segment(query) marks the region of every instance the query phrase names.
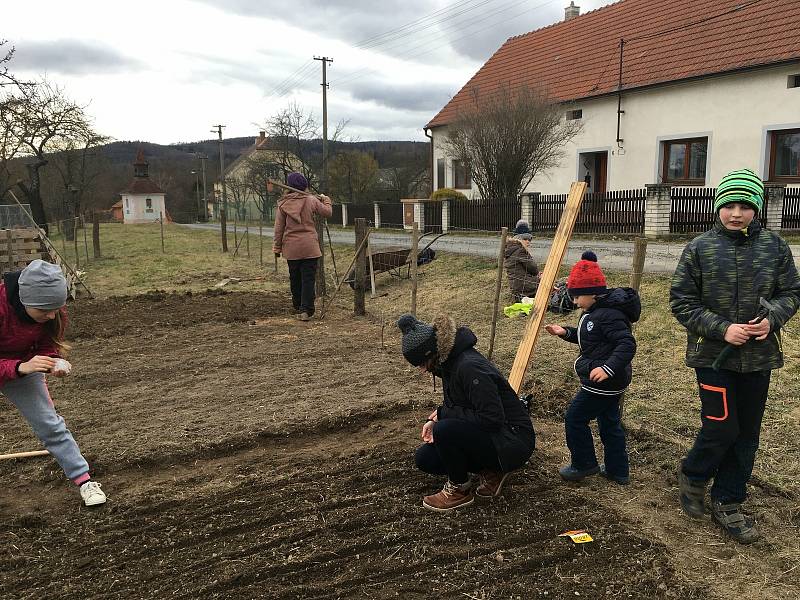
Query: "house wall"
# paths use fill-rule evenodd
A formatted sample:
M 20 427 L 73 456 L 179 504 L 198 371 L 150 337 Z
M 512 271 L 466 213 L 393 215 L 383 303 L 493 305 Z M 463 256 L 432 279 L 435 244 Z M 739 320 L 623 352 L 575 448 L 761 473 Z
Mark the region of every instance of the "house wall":
M 575 103 L 574 108 L 582 109 L 584 128 L 581 134 L 565 147 L 565 156 L 559 167 L 537 177 L 525 190 L 546 193 L 566 193 L 574 180 L 584 178 L 578 156 L 582 153 L 608 150 L 607 190 L 638 188 L 661 181 L 662 142 L 671 139 L 708 137 L 708 152 L 706 168 L 706 186 L 714 186 L 726 172 L 739 168 L 751 168 L 766 179 L 769 168 L 769 130 L 800 128 L 800 88 L 788 88 L 788 75 L 800 73 L 800 61 L 792 64 L 674 84 L 623 94 L 621 136 L 624 140 L 621 151 L 617 146 L 617 97 L 611 97 Z M 440 144 L 447 128 L 434 129 L 434 162 L 444 155 Z M 448 186 L 452 183 L 451 161 L 447 159 Z
M 165 194 L 133 195 L 124 194 L 122 197 L 124 223 L 128 224 L 133 223 L 147 223 L 157 221 L 161 214 L 166 214 L 164 198 Z M 146 208 L 146 198 L 152 199 L 152 211 L 148 212 Z

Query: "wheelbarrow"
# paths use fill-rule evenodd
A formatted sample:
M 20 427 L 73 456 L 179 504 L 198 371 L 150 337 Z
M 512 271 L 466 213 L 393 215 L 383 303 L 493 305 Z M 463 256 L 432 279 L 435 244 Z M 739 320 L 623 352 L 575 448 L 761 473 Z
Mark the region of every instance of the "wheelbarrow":
M 400 279 L 409 279 L 412 263 L 411 248 L 400 246 L 389 246 L 376 249 L 368 246 L 368 265 L 371 265 L 373 278 L 377 274 L 387 272 L 393 277 Z M 418 250 L 417 257 L 417 265 L 421 266 L 430 263 L 435 257 L 435 252 L 430 246 L 447 232 L 436 235 L 430 239 L 422 249 Z M 344 281 L 349 284 L 351 288 L 355 288 L 355 266 L 345 276 Z M 365 275 L 364 288 L 368 287 L 370 275 L 368 271 Z M 420 240 L 434 232 L 429 232 L 419 237 Z

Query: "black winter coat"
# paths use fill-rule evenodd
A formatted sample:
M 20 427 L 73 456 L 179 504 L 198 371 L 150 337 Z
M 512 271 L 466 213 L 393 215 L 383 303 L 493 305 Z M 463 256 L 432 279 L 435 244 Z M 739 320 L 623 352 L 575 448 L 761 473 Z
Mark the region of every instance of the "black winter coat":
M 630 288 L 614 288 L 606 296 L 600 296 L 592 307 L 581 314 L 577 328 L 568 327 L 564 340 L 579 344 L 580 352 L 574 364 L 575 371 L 580 380 L 582 389 L 592 393 L 604 395 L 616 395 L 622 393 L 630 383 L 632 378 L 631 363 L 636 352 L 636 342 L 631 332 L 631 324 L 639 320 L 641 312 L 641 303 L 637 292 Z M 589 379 L 590 372 L 597 367 L 601 367 L 610 377 L 602 382 L 594 382 Z
M 502 471 L 507 472 L 522 467 L 531 455 L 535 447 L 535 434 L 529 415 L 519 398 L 506 379 L 488 359 L 474 349 L 477 339 L 474 333 L 466 327 L 461 327 L 456 330 L 452 349 L 435 373 L 442 378 L 444 401 L 437 411 L 439 420 L 454 418 L 466 420 L 476 424 L 489 433 L 496 449 Z

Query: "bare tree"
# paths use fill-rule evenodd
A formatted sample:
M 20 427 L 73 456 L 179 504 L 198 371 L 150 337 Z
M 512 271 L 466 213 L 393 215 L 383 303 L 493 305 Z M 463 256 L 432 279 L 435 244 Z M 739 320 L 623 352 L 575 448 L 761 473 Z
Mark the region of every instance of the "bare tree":
M 367 200 L 366 196 L 368 192 L 373 191 L 378 181 L 378 162 L 367 153 L 355 150 L 338 153 L 331 162 L 329 169 L 330 189 L 333 196 L 339 199 L 346 199 L 353 204 Z
M 321 138 L 320 128 L 313 114 L 305 112 L 297 103 L 293 102 L 268 119 L 264 128 L 270 140 L 270 147 L 276 151 L 275 162 L 279 164 L 284 176 L 293 171 L 302 172 L 308 181 L 310 188 L 317 189 L 319 184 L 318 174 L 321 170 L 321 154 L 313 152 L 314 142 Z M 343 120 L 338 123 L 329 138 L 330 148 L 328 159 L 331 160 L 334 155 L 335 144 L 340 138 L 348 122 Z
M 22 141 L 17 134 L 16 121 L 15 116 L 26 100 L 26 93 L 29 89 L 29 85 L 18 80 L 9 69 L 9 65 L 16 50 L 12 47 L 3 53 L 2 48 L 8 41 L 0 39 L 0 200 L 4 199 L 8 190 L 13 186 L 13 176 L 10 168 L 11 162 L 20 152 L 22 147 Z
M 21 181 L 17 182 L 29 202 L 34 219 L 41 225 L 47 223 L 40 192 L 40 171 L 48 162 L 47 154 L 59 150 L 59 144 L 65 144 L 68 139 L 79 140 L 95 135 L 83 107 L 66 97 L 62 89 L 46 80 L 41 80 L 26 90 L 25 101 L 14 106 L 10 116 L 13 135 L 21 142 L 20 154 L 30 156 L 33 160 L 26 165 L 30 179 L 27 184 Z
M 270 194 L 267 190 L 268 179 L 280 180 L 285 178 L 286 173 L 281 165 L 276 162 L 274 153 L 270 151 L 263 152 L 257 151 L 245 160 L 243 176 L 243 181 L 250 193 L 257 208 L 265 220 L 269 220 L 273 213 L 276 202 L 276 193 Z
M 448 128 L 448 135 L 443 145 L 448 155 L 466 164 L 482 198 L 516 198 L 536 176 L 558 165 L 564 156 L 564 146 L 580 132 L 582 127 L 581 122 L 565 120 L 565 106 L 551 101 L 544 92 L 523 87 L 513 90 L 503 87 L 494 92 L 482 95 L 478 89 L 473 93 L 470 104 L 460 111 Z

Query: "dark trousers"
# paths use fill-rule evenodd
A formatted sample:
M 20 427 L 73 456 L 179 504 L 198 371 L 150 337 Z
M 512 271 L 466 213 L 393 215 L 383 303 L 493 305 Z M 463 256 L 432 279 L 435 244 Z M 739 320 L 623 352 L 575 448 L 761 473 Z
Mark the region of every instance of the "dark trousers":
M 458 484 L 465 483 L 469 478 L 468 472 L 476 473 L 485 470 L 501 471 L 496 450 L 489 433 L 483 430 L 475 424 L 461 419 L 443 419 L 435 423 L 433 427 L 434 444 L 425 443 L 416 450 L 415 459 L 417 467 L 424 472 L 437 475 L 447 475 L 451 482 Z
M 289 271 L 292 300 L 294 308 L 306 313 L 311 317 L 314 313 L 315 309 L 314 305 L 315 295 L 315 282 L 318 259 L 316 258 L 307 259 L 287 260 Z
M 623 477 L 629 476 L 629 465 L 624 431 L 622 427 L 619 411 L 620 395 L 608 396 L 592 393 L 580 389 L 565 413 L 565 424 L 566 442 L 571 454 L 572 466 L 579 470 L 594 468 L 598 464 L 595 452 L 593 439 L 589 424 L 592 420 L 597 419 L 599 432 L 604 448 L 605 467 L 608 474 Z
M 714 480 L 710 493 L 711 499 L 724 503 L 742 503 L 746 497 L 746 485 L 751 476 L 759 441 L 760 430 L 770 381 L 771 371 L 742 373 L 726 370 L 715 371 L 710 368 L 696 368 L 701 404 L 701 428 L 692 447 L 682 465 L 683 472 L 690 478 L 696 481 Z

